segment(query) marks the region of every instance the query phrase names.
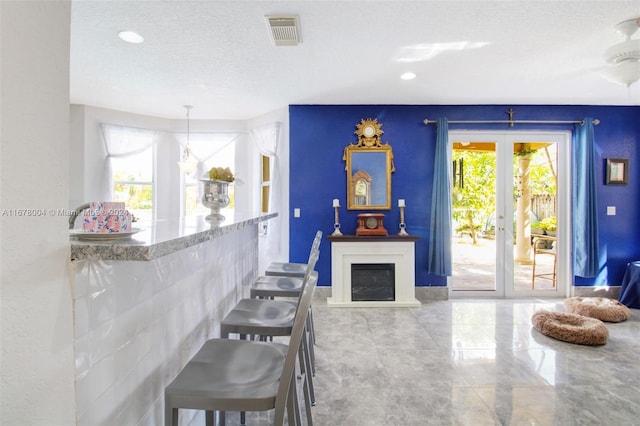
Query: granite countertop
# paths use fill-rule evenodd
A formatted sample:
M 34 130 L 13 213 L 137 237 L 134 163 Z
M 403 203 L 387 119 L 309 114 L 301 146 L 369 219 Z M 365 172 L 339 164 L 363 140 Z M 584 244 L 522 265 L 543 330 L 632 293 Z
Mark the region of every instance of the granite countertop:
M 218 226 L 213 226 L 204 219 L 205 216 L 191 216 L 166 220 L 160 220 L 149 223 L 135 223 L 133 229 L 141 229 L 129 238 L 101 241 L 87 241 L 75 236 L 70 236 L 70 260 L 105 260 L 148 261 L 172 253 L 235 231 L 254 224 L 276 217 L 278 213 L 271 213 L 247 218 L 235 218 L 226 220 Z

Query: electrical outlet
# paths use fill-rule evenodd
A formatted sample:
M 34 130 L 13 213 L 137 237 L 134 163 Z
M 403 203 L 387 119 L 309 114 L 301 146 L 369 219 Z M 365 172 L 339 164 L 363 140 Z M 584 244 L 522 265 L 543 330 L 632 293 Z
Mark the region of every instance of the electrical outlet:
M 299 218 L 301 214 L 301 212 L 300 208 L 294 208 L 294 216 L 295 218 Z
M 615 216 L 616 214 L 616 206 L 607 206 L 607 215 L 610 216 Z

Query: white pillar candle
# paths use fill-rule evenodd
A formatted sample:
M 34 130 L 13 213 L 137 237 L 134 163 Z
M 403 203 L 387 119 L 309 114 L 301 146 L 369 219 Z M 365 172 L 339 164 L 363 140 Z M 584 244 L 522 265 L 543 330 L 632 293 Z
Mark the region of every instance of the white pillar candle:
M 398 207 L 405 207 L 405 199 L 398 199 Z
M 340 199 L 333 199 L 333 207 L 340 207 L 339 200 Z

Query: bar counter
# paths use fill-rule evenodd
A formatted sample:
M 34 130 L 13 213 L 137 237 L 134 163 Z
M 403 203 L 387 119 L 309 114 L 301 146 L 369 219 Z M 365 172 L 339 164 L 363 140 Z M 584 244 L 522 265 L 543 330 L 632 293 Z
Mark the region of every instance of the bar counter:
M 101 241 L 97 239 L 85 240 L 72 234 L 70 238 L 71 247 L 70 260 L 107 260 L 148 261 L 164 256 L 241 229 L 275 217 L 277 212 L 260 216 L 245 218 L 229 218 L 218 226 L 212 225 L 204 219 L 205 215 L 184 217 L 168 220 L 160 220 L 149 223 L 133 224 L 133 228 L 140 230 L 128 238 Z
M 250 285 L 259 275 L 258 264 L 260 237 L 258 223 L 276 217 L 275 213 L 238 220 L 229 220 L 216 227 L 208 225 L 203 216 L 157 222 L 147 227 L 136 223 L 142 230 L 129 238 L 110 241 L 71 241 L 70 277 L 73 294 L 74 343 L 76 367 L 76 426 L 111 425 L 164 425 L 163 395 L 165 387 L 207 339 L 219 337 L 219 322 L 241 298 L 248 297 Z M 185 423 L 196 422 L 200 419 L 184 418 Z M 185 417 L 202 415 L 194 412 Z

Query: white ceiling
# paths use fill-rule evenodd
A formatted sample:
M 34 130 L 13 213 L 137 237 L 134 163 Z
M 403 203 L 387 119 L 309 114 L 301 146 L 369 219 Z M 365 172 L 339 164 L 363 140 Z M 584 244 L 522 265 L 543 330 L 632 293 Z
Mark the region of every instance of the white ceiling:
M 73 0 L 71 38 L 71 102 L 167 118 L 183 118 L 185 104 L 193 105 L 192 119 L 249 119 L 292 104 L 551 104 L 640 105 L 640 82 L 630 88 L 605 81 L 598 73 L 605 66 L 604 49 L 623 40 L 614 30 L 615 23 L 640 16 L 640 0 L 594 1 L 477 1 L 213 1 Z M 302 44 L 294 47 L 276 47 L 271 42 L 264 15 L 293 14 L 300 18 Z M 116 34 L 123 29 L 135 29 L 146 41 L 137 45 L 123 43 Z M 400 74 L 410 70 L 418 75 L 413 81 L 400 80 Z

